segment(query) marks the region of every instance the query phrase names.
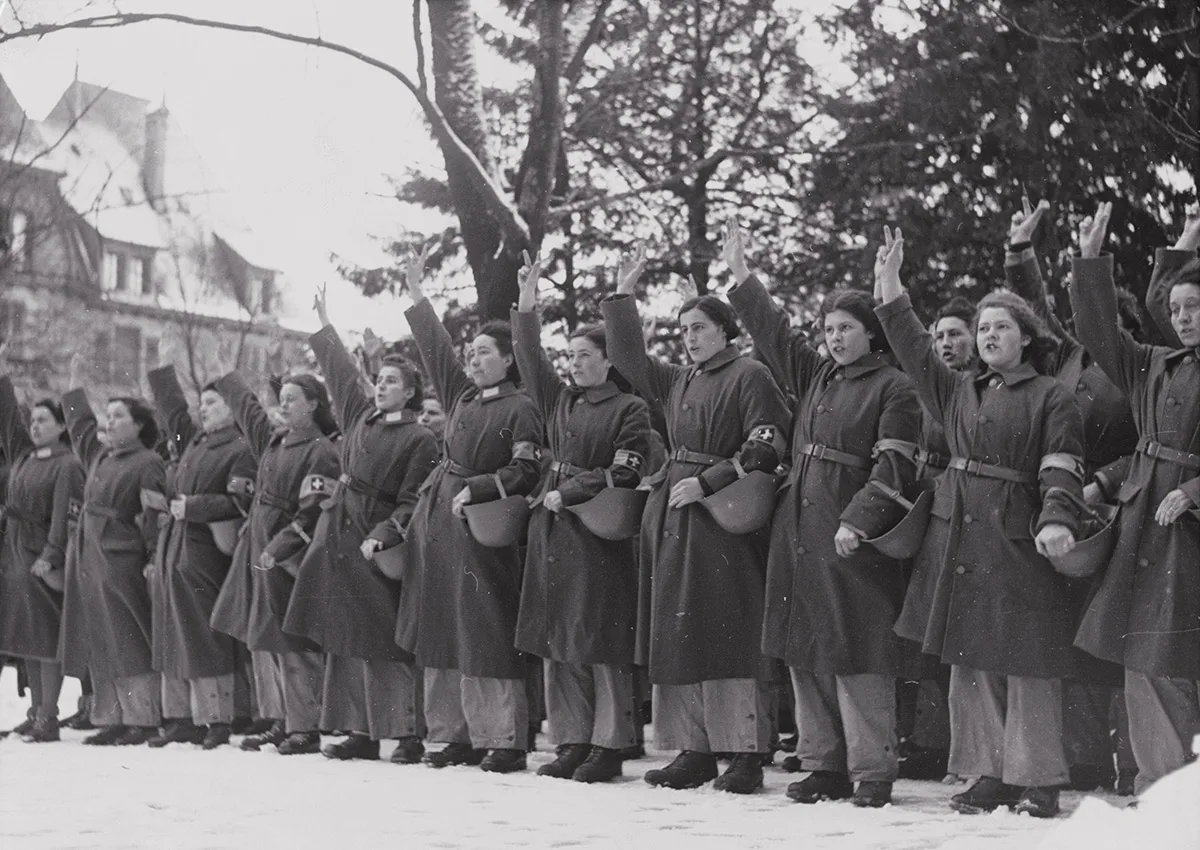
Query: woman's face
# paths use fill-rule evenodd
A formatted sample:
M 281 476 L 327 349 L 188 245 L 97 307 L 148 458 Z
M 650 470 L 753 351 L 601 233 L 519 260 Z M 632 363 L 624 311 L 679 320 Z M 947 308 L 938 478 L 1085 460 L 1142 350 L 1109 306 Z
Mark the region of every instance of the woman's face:
M 124 402 L 115 401 L 109 403 L 106 410 L 106 430 L 110 446 L 115 449 L 125 448 L 139 442 L 141 426 L 133 419 L 129 410 Z
M 59 423 L 49 409 L 39 405 L 32 408 L 30 416 L 30 437 L 35 447 L 40 448 L 52 445 L 58 441 L 65 430 L 65 426 Z
M 598 386 L 606 381 L 611 364 L 600 347 L 585 336 L 572 338 L 569 342 L 570 374 L 576 385 L 583 388 Z
M 946 365 L 955 370 L 962 370 L 970 364 L 974 357 L 974 347 L 969 325 L 964 319 L 954 316 L 947 316 L 938 320 L 934 330 L 934 350 Z
M 441 404 L 436 398 L 425 398 L 422 404 L 422 408 L 418 417 L 418 422 L 432 432 L 440 440 L 443 435 L 446 420 L 446 416 Z
M 199 412 L 199 416 L 202 428 L 207 432 L 211 432 L 231 424 L 233 420 L 232 412 L 220 394 L 213 390 L 206 390 L 201 393 Z
M 679 322 L 684 345 L 692 362 L 698 365 L 706 362 L 725 348 L 728 344 L 723 327 L 700 308 L 693 308 L 681 314 Z
M 1003 307 L 987 307 L 979 312 L 976 331 L 976 340 L 981 360 L 990 367 L 999 371 L 1010 371 L 1020 364 L 1024 350 L 1030 344 L 1031 338 L 1024 334 L 1010 311 Z
M 414 395 L 415 388 L 408 386 L 405 380 L 404 373 L 396 366 L 384 365 L 380 370 L 377 376 L 375 386 L 375 403 L 378 409 L 385 413 L 402 410 Z
M 279 413 L 284 426 L 293 430 L 305 427 L 311 423 L 319 402 L 315 400 L 309 400 L 300 386 L 293 383 L 284 383 L 279 392 Z
M 1174 285 L 1170 292 L 1168 301 L 1171 324 L 1184 347 L 1194 348 L 1200 345 L 1200 285 L 1188 283 Z
M 853 363 L 869 353 L 873 334 L 867 330 L 863 323 L 846 310 L 837 309 L 825 316 L 823 325 L 825 343 L 831 357 L 840 365 L 845 366 Z
M 486 388 L 498 385 L 506 379 L 509 367 L 513 362 L 513 354 L 502 354 L 495 338 L 485 334 L 480 334 L 475 338 L 467 352 L 467 371 L 469 376 L 478 387 Z

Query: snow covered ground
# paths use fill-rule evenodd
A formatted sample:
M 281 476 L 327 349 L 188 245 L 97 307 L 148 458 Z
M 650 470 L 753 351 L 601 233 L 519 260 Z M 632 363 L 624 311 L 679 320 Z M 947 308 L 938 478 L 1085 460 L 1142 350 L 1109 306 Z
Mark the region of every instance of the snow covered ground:
M 359 848 L 394 847 L 463 848 L 684 847 L 695 850 L 761 848 L 1028 850 L 1035 847 L 1101 850 L 1138 846 L 1164 850 L 1200 849 L 1200 764 L 1169 778 L 1144 797 L 1139 811 L 1123 810 L 1124 799 L 1065 794 L 1065 808 L 1079 816 L 1044 822 L 1004 812 L 970 818 L 948 811 L 944 800 L 955 790 L 936 783 L 898 782 L 893 806 L 872 812 L 842 802 L 803 806 L 787 802 L 782 790 L 797 777 L 769 768 L 763 793 L 740 798 L 706 789 L 681 792 L 649 788 L 640 777 L 645 770 L 668 761 L 662 754 L 627 764 L 623 781 L 592 787 L 534 776 L 534 770 L 553 756 L 543 738 L 525 773 L 496 777 L 472 768 L 433 769 L 377 762 L 334 763 L 319 756 L 282 757 L 272 752 L 246 753 L 229 746 L 208 753 L 184 744 L 153 751 L 147 748 L 90 748 L 79 745 L 84 733 L 66 732 L 62 744 L 30 745 L 10 738 L 0 743 L 0 846 L 7 850 L 87 848 L 153 848 L 157 850 Z M 10 728 L 24 717 L 11 668 L 0 674 L 0 728 Z M 77 690 L 70 679 L 61 704 L 64 716 L 74 711 Z

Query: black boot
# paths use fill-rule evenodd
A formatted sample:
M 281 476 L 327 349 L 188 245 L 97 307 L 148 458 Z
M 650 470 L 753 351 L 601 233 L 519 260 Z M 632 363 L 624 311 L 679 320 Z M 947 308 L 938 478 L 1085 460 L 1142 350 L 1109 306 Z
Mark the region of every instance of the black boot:
M 379 758 L 379 741 L 373 740 L 367 735 L 359 733 L 353 733 L 343 742 L 327 746 L 322 750 L 322 754 L 329 758 L 337 760 L 350 760 L 355 759 L 374 760 Z
M 1060 793 L 1058 787 L 1030 787 L 1024 789 L 1015 807 L 1015 812 L 1019 814 L 1023 813 L 1036 818 L 1052 818 L 1060 813 L 1059 798 Z
M 426 752 L 422 759 L 423 764 L 436 768 L 459 765 L 476 766 L 480 765 L 487 754 L 486 750 L 473 748 L 470 744 L 456 743 L 449 743 L 441 751 Z
M 717 777 L 713 784 L 713 789 L 736 794 L 753 794 L 763 786 L 763 753 L 737 753 L 733 755 L 729 766 L 721 776 Z
M 480 769 L 486 772 L 502 773 L 502 774 L 525 770 L 527 765 L 526 751 L 520 749 L 503 748 L 490 750 L 480 764 Z
M 586 760 L 576 769 L 571 777 L 575 781 L 589 783 L 607 782 L 622 775 L 622 765 L 624 760 L 621 755 L 621 751 L 593 745 Z
M 111 743 L 117 746 L 137 746 L 145 743 L 156 734 L 157 728 L 153 726 L 125 726 L 122 734 Z
M 852 797 L 854 792 L 853 784 L 846 774 L 832 771 L 813 771 L 808 777 L 798 782 L 789 784 L 786 791 L 786 796 L 797 803 L 813 804 L 823 800 L 840 800 Z
M 200 743 L 204 740 L 205 728 L 192 723 L 190 719 L 176 719 L 167 719 L 156 733 L 147 740 L 147 745 L 152 748 L 159 748 L 164 747 L 171 743 L 184 743 L 191 744 Z
M 979 814 L 993 811 L 999 808 L 1015 805 L 1021 797 L 1021 789 L 1005 784 L 998 778 L 983 776 L 965 791 L 952 797 L 950 801 L 950 808 L 964 814 Z
M 240 749 L 248 751 L 260 751 L 264 746 L 271 745 L 279 746 L 287 737 L 284 721 L 275 721 L 269 729 L 259 733 L 247 735 L 240 743 Z
M 313 754 L 320 752 L 320 733 L 315 731 L 295 732 L 287 735 L 285 739 L 276 744 L 277 752 L 281 755 L 290 755 Z
M 90 715 L 93 699 L 91 695 L 81 695 L 78 701 L 76 713 L 61 721 L 59 727 L 80 731 L 90 731 L 96 728 L 90 719 Z
M 37 743 L 58 742 L 60 738 L 60 726 L 57 716 L 44 715 L 37 717 L 34 721 L 31 729 L 22 735 L 22 740 L 27 743 Z
M 230 725 L 232 735 L 239 735 L 249 736 L 261 734 L 271 729 L 278 721 L 263 718 L 255 719 L 248 717 L 235 717 Z
M 789 755 L 783 759 L 780 765 L 781 770 L 788 773 L 800 773 L 804 772 L 801 757 L 794 755 Z
M 229 743 L 231 735 L 231 730 L 229 724 L 221 723 L 209 724 L 202 740 L 202 750 L 212 750 Z
M 82 742 L 84 745 L 99 746 L 111 746 L 115 744 L 117 739 L 124 734 L 126 727 L 119 725 L 104 727 L 94 734 L 85 738 Z
M 36 717 L 34 708 L 30 707 L 26 713 L 26 719 L 12 729 L 0 733 L 0 738 L 12 736 L 15 737 L 20 737 L 31 731 L 34 725 Z
M 856 807 L 871 808 L 881 808 L 891 803 L 892 797 L 892 783 L 885 781 L 863 781 L 858 784 L 851 801 Z
M 1117 795 L 1125 797 L 1132 796 L 1136 793 L 1135 788 L 1135 784 L 1138 773 L 1138 768 L 1119 768 L 1115 790 Z
M 676 789 L 685 789 L 696 788 L 717 777 L 718 772 L 716 755 L 684 750 L 672 762 L 662 769 L 649 770 L 643 778 L 649 785 Z
M 622 748 L 618 752 L 622 761 L 637 760 L 644 758 L 646 754 L 644 745 L 639 744 Z
M 558 746 L 555 760 L 540 767 L 537 771 L 537 775 L 561 779 L 567 779 L 572 778 L 575 772 L 588 758 L 593 748 L 588 744 L 576 744 L 563 744 Z
M 417 764 L 421 762 L 425 752 L 422 739 L 418 736 L 413 735 L 400 738 L 390 757 L 390 762 L 394 764 Z

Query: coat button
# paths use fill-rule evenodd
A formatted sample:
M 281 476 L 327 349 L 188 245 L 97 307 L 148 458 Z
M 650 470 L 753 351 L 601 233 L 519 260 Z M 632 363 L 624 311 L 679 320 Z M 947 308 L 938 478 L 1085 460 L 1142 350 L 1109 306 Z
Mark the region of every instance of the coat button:
M 802 506 L 806 507 L 810 505 L 810 500 L 807 498 L 802 498 L 801 502 Z
M 683 405 L 682 403 L 682 408 L 685 412 L 691 409 L 689 404 L 688 403 L 684 403 Z
M 807 553 L 807 549 L 805 547 L 801 546 L 802 547 L 798 547 L 797 552 L 798 554 L 803 555 Z
M 547 557 L 547 562 L 550 563 L 555 563 L 556 559 L 556 557 L 552 555 L 551 555 Z
M 822 413 L 826 410 L 825 409 L 824 405 L 818 405 L 816 409 L 817 413 Z
M 980 424 L 987 424 L 989 420 L 987 416 L 985 415 L 981 415 L 978 420 Z
M 835 380 L 843 380 L 843 376 L 844 377 L 842 373 L 837 373 L 839 374 L 835 375 Z
M 1087 390 L 1087 385 L 1085 381 L 1080 381 L 1077 385 L 1077 391 L 1081 392 Z
M 964 514 L 963 521 L 967 524 L 973 523 L 973 517 L 969 514 Z
M 1173 397 L 1168 397 L 1166 401 L 1168 406 L 1173 406 L 1177 404 L 1177 400 Z
M 1144 558 L 1140 558 L 1138 562 L 1139 567 L 1148 567 L 1150 563 L 1148 559 Z
M 956 574 L 961 575 L 965 574 L 966 570 L 966 567 L 962 565 L 958 565 L 955 570 Z

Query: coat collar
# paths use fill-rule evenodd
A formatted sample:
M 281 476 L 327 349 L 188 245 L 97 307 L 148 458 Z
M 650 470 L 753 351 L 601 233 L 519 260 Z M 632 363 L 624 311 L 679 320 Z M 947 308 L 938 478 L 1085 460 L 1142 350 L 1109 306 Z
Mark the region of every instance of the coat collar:
M 714 355 L 708 360 L 701 364 L 692 368 L 691 377 L 701 373 L 710 373 L 716 371 L 741 357 L 741 353 L 736 346 L 731 343 Z
M 289 430 L 283 433 L 280 441 L 283 446 L 289 447 L 309 442 L 313 440 L 318 439 L 321 435 L 320 429 L 314 423 L 310 422 L 302 428 Z
M 370 423 L 378 422 L 384 425 L 394 425 L 412 423 L 416 421 L 417 417 L 417 413 L 409 408 L 404 408 L 398 411 L 392 411 L 385 413 L 377 409 L 369 415 L 366 421 Z
M 620 395 L 621 391 L 612 381 L 607 381 L 593 387 L 581 388 L 572 384 L 568 391 L 577 396 L 581 396 L 587 400 L 590 404 L 597 404 L 614 397 Z
M 996 377 L 1000 378 L 1006 386 L 1015 386 L 1040 375 L 1031 364 L 1023 360 L 1015 369 L 1007 371 L 996 370 L 981 364 L 974 380 L 977 387 Z
M 519 393 L 520 389 L 516 385 L 509 381 L 504 381 L 499 384 L 487 388 L 477 389 L 475 397 L 482 403 L 486 403 L 510 396 Z
M 845 366 L 834 365 L 833 373 L 842 372 L 847 378 L 854 379 L 890 365 L 888 355 L 883 352 L 870 352 L 854 362 Z
M 240 432 L 236 425 L 232 423 L 212 431 L 207 431 L 201 430 L 193 439 L 193 444 L 197 444 L 205 442 L 212 447 L 218 447 L 234 441 L 240 436 Z
M 31 456 L 38 460 L 44 460 L 57 457 L 70 451 L 69 447 L 60 441 L 56 441 L 49 445 L 38 448 L 31 452 Z
M 1193 348 L 1177 348 L 1165 355 L 1165 362 L 1170 363 L 1178 361 L 1183 361 L 1190 356 L 1194 358 L 1200 357 L 1200 350 Z

